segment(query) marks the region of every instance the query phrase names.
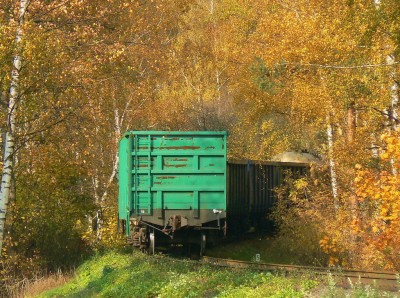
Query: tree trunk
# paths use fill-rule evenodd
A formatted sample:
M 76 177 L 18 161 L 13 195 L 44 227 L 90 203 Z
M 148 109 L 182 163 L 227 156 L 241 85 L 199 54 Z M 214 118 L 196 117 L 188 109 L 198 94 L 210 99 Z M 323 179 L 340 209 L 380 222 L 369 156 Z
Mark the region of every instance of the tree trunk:
M 21 0 L 20 3 L 19 20 L 16 35 L 16 50 L 13 61 L 13 66 L 11 74 L 11 80 L 8 103 L 7 124 L 7 129 L 5 139 L 4 154 L 2 178 L 0 189 L 0 254 L 1 256 L 4 237 L 4 233 L 8 202 L 9 203 L 12 184 L 12 175 L 14 164 L 15 146 L 16 114 L 19 97 L 19 80 L 22 63 L 22 55 L 21 42 L 23 33 L 22 28 L 24 21 L 25 12 L 29 4 L 29 0 Z
M 119 116 L 118 108 L 114 106 L 114 135 L 115 139 L 114 139 L 116 146 L 116 150 L 114 158 L 113 157 L 112 171 L 107 182 L 104 187 L 104 192 L 99 198 L 97 203 L 99 207 L 96 214 L 97 226 L 97 241 L 101 241 L 102 237 L 103 215 L 103 210 L 105 205 L 105 201 L 108 195 L 108 191 L 118 172 L 118 165 L 119 161 L 118 148 L 119 139 L 121 136 L 121 122 L 123 118 Z
M 388 109 L 388 119 L 390 126 L 390 130 L 397 130 L 398 126 L 398 113 L 399 91 L 399 85 L 396 79 L 396 72 L 397 71 L 393 70 L 390 75 L 394 82 L 390 87 L 391 99 L 391 105 Z M 386 63 L 389 65 L 394 65 L 396 61 L 395 62 L 395 57 L 393 54 L 386 57 Z M 390 159 L 391 165 L 392 174 L 396 176 L 397 172 L 395 165 L 395 159 Z M 376 9 L 379 9 L 381 4 L 381 0 L 374 0 L 374 2 Z
M 351 101 L 351 102 L 348 108 L 347 123 L 348 127 L 347 136 L 348 143 L 351 144 L 353 143 L 355 139 L 356 129 L 356 116 L 355 101 Z
M 396 79 L 396 73 L 394 70 L 391 74 L 391 78 L 393 79 L 393 83 L 390 88 L 391 104 L 390 114 L 390 118 L 392 118 L 388 120 L 391 121 L 391 129 L 395 131 L 398 129 L 398 113 L 399 91 L 399 87 L 398 83 Z M 396 161 L 393 158 L 390 160 L 391 164 L 392 174 L 395 175 L 397 174 L 397 170 L 395 164 Z M 386 58 L 387 63 L 392 65 L 396 62 L 394 56 L 390 55 Z
M 333 194 L 335 210 L 337 210 L 339 206 L 338 205 L 337 199 L 338 195 L 338 187 L 336 171 L 336 164 L 333 155 L 333 148 L 334 144 L 333 137 L 333 129 L 331 123 L 331 116 L 328 111 L 327 116 L 327 128 L 328 150 L 328 155 L 330 168 L 331 180 L 332 196 Z

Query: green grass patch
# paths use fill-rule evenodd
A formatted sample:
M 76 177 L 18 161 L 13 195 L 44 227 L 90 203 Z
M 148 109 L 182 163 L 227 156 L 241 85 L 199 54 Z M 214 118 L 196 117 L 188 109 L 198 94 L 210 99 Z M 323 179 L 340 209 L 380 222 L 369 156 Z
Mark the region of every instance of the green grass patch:
M 233 259 L 247 261 L 255 261 L 257 253 L 258 255 L 259 253 L 261 262 L 269 263 L 290 264 L 299 264 L 298 259 L 295 253 L 289 253 L 276 247 L 274 239 L 269 237 L 255 237 L 249 239 L 241 240 L 207 249 L 206 253 L 208 256 Z
M 288 278 L 267 273 L 244 270 L 239 271 L 225 268 L 219 268 L 189 260 L 178 260 L 163 256 L 150 257 L 135 250 L 133 253 L 127 254 L 116 252 L 110 252 L 104 255 L 94 257 L 79 267 L 74 278 L 65 285 L 43 293 L 38 297 L 181 297 L 304 297 L 319 283 L 305 278 Z
M 176 259 L 161 255 L 149 256 L 137 251 L 127 253 L 113 251 L 104 254 L 95 256 L 78 268 L 75 275 L 68 283 L 39 295 L 38 297 L 155 297 L 165 298 L 176 297 L 218 297 L 222 298 L 245 297 L 377 297 L 396 297 L 390 294 L 387 295 L 370 289 L 362 289 L 358 287 L 350 290 L 345 290 L 338 288 L 327 280 L 318 281 L 312 278 L 312 273 L 308 274 L 284 276 L 279 274 L 246 270 L 236 270 L 229 268 L 215 267 L 195 261 Z

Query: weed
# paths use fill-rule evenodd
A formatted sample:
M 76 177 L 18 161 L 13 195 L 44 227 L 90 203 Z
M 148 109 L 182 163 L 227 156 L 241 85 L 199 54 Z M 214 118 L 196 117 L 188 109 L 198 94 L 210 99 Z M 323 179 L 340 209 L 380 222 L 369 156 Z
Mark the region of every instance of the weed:
M 60 269 L 57 273 L 46 276 L 36 278 L 31 280 L 25 279 L 18 283 L 8 289 L 8 296 L 17 298 L 20 297 L 33 297 L 45 291 L 47 291 L 53 288 L 58 287 L 67 283 L 71 278 L 71 274 L 67 273 L 63 273 Z
M 327 286 L 306 275 L 291 276 L 287 277 L 283 275 L 247 270 L 237 270 L 225 268 L 215 267 L 188 260 L 178 260 L 159 255 L 151 257 L 139 252 L 125 253 L 110 252 L 103 255 L 95 256 L 79 267 L 74 278 L 64 285 L 43 293 L 38 297 L 159 297 L 217 297 L 221 298 L 244 297 L 344 297 L 346 293 L 337 288 L 335 280 L 332 276 L 328 277 Z M 376 297 L 373 288 L 362 291 L 355 286 L 349 293 L 356 295 L 350 297 Z

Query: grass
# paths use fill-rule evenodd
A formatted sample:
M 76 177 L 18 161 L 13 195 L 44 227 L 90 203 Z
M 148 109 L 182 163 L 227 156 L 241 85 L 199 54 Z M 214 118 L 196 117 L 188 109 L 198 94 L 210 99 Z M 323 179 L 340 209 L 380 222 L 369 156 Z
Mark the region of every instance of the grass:
M 260 261 L 268 263 L 275 263 L 290 264 L 292 260 L 289 255 L 281 255 L 275 252 L 271 247 L 271 242 L 268 238 L 262 237 L 264 238 L 260 238 L 248 239 L 241 241 L 237 241 L 230 243 L 214 247 L 210 249 L 207 249 L 207 255 L 212 257 L 227 258 L 246 261 L 254 261 L 256 257 L 256 253 L 260 255 Z
M 8 288 L 8 292 L 5 296 L 14 297 L 33 297 L 43 292 L 65 284 L 71 279 L 71 275 L 59 271 L 57 273 L 30 280 L 29 279 L 25 279 Z M 0 297 L 3 297 L 1 292 Z
M 131 252 L 118 252 L 114 251 L 95 256 L 77 269 L 75 276 L 63 285 L 42 293 L 34 297 L 163 297 L 219 297 L 223 298 L 234 297 L 397 297 L 392 293 L 379 292 L 370 288 L 364 289 L 356 284 L 351 290 L 338 289 L 332 280 L 318 281 L 311 277 L 313 274 L 293 275 L 286 277 L 278 274 L 214 267 L 194 261 L 177 259 L 159 255 L 151 257 L 137 251 Z
M 38 295 L 38 297 L 158 297 L 273 297 L 307 297 L 311 290 L 317 286 L 318 282 L 304 278 L 287 278 L 269 273 L 246 271 L 238 271 L 229 269 L 213 267 L 188 260 L 178 260 L 163 256 L 150 257 L 136 251 L 131 254 L 111 252 L 101 256 L 96 256 L 79 267 L 74 278 L 64 285 Z
M 276 246 L 273 238 L 261 236 L 259 237 L 253 237 L 243 240 L 214 247 L 206 251 L 208 256 L 223 258 L 227 258 L 246 261 L 255 261 L 257 253 L 258 255 L 259 253 L 261 262 L 269 263 L 290 264 L 294 264 L 303 265 L 299 261 L 297 255 L 292 253 L 288 253 Z

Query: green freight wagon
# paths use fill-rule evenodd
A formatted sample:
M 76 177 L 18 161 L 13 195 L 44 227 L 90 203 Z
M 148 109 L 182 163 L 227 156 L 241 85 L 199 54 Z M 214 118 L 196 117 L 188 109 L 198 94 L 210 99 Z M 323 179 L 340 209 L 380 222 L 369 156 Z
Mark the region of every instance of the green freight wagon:
M 202 252 L 207 241 L 217 238 L 217 234 L 224 231 L 226 214 L 226 159 L 227 153 L 226 140 L 227 136 L 226 132 L 200 131 L 193 132 L 161 131 L 128 131 L 122 138 L 119 145 L 119 217 L 123 230 L 131 244 L 153 253 L 155 245 L 176 243 L 185 244 Z

